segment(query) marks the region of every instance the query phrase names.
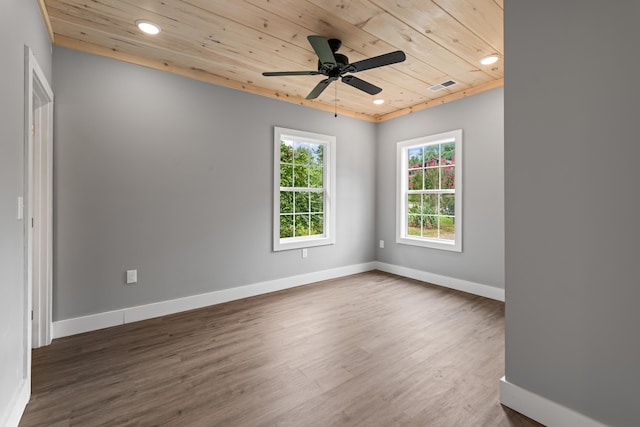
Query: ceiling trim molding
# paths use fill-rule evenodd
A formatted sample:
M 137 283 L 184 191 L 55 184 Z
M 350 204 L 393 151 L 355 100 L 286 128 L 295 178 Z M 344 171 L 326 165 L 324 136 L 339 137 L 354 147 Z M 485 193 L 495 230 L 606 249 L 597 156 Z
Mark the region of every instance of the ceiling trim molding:
M 45 2 L 45 0 L 38 0 L 37 2 L 45 25 L 50 39 L 53 44 L 54 41 L 54 34 L 48 11 Z
M 406 115 L 422 110 L 430 108 L 460 99 L 486 91 L 504 86 L 504 78 L 500 78 L 475 87 L 470 88 L 466 90 L 450 94 L 443 97 L 431 100 L 381 116 L 376 118 L 377 123 Z
M 55 35 L 55 45 L 126 62 L 221 86 L 255 94 L 312 108 L 362 120 L 372 122 L 382 122 L 457 100 L 486 91 L 504 86 L 504 78 L 497 79 L 472 88 L 427 101 L 383 115 L 374 116 L 362 113 L 358 113 L 341 108 L 304 99 L 300 97 L 294 97 L 249 84 L 236 81 L 209 73 L 200 69 L 188 68 L 161 61 L 145 58 L 113 49 L 100 46 L 64 36 Z M 50 30 L 50 22 L 45 8 L 43 14 Z M 44 6 L 44 0 L 38 0 L 38 4 Z
M 150 68 L 155 69 L 214 84 L 296 104 L 334 113 L 336 109 L 330 105 L 325 105 L 309 101 L 305 99 L 267 90 L 253 85 L 236 81 L 209 73 L 202 70 L 187 68 L 161 61 L 153 60 L 85 42 L 64 36 L 57 35 L 55 39 L 55 45 L 115 59 Z M 343 109 L 337 107 L 337 115 L 346 116 L 372 122 L 376 122 L 376 117 Z

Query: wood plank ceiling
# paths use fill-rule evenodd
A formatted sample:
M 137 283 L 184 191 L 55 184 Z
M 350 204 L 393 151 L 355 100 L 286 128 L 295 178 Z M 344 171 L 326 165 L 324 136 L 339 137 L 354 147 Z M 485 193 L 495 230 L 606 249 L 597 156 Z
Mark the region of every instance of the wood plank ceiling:
M 114 58 L 242 90 L 309 106 L 371 121 L 381 121 L 503 85 L 503 0 L 38 0 L 47 22 L 54 44 Z M 324 76 L 263 77 L 261 72 L 268 71 L 317 70 L 317 58 L 307 39 L 308 34 L 342 39 L 341 52 L 352 62 L 402 49 L 408 56 L 405 62 L 360 72 L 357 76 L 384 89 L 379 95 L 371 96 L 341 82 L 334 83 L 314 101 L 304 100 L 308 93 Z M 136 26 L 136 20 L 149 20 L 163 28 L 160 34 L 153 36 L 141 33 Z M 479 59 L 493 52 L 501 57 L 497 63 L 487 66 L 481 65 Z M 428 88 L 448 80 L 458 83 L 435 93 Z M 385 99 L 384 105 L 373 105 L 373 98 Z

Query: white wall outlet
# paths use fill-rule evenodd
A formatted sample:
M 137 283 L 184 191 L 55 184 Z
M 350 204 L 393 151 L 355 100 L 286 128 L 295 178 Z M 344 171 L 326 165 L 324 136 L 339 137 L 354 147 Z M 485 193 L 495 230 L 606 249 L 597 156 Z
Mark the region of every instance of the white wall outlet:
M 129 284 L 136 283 L 137 281 L 137 270 L 127 270 L 126 273 L 126 283 Z
M 308 254 L 308 252 L 307 248 L 303 248 L 302 251 L 302 258 L 307 258 Z
M 384 248 L 385 243 L 384 240 L 380 240 L 379 242 L 379 246 L 380 248 Z

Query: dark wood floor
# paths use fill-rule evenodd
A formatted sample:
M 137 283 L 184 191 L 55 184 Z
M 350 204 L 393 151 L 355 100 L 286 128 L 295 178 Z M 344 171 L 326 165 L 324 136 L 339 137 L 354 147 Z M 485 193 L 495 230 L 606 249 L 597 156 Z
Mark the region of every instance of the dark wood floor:
M 197 310 L 55 340 L 52 345 L 33 351 L 33 394 L 20 426 L 396 426 L 540 426 L 527 418 L 498 404 L 498 381 L 504 370 L 504 304 L 384 273 L 371 272 Z

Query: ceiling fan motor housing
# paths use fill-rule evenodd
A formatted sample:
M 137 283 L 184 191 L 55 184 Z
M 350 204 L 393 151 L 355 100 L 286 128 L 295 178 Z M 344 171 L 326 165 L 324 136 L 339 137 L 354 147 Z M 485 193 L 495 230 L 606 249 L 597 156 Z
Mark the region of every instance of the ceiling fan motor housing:
M 341 75 L 345 70 L 349 63 L 348 57 L 342 54 L 334 53 L 335 60 L 337 65 L 326 63 L 323 64 L 321 61 L 318 61 L 318 71 L 324 75 L 331 77 L 337 77 Z

